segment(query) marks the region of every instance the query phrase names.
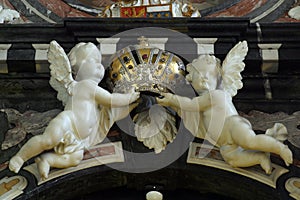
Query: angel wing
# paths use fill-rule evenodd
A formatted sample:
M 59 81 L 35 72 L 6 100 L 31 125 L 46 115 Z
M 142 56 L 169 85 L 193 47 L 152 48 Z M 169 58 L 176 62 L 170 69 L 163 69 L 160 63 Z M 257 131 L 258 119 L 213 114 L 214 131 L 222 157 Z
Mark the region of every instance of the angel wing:
M 48 60 L 50 64 L 50 69 L 51 77 L 49 82 L 52 87 L 58 92 L 57 96 L 58 100 L 62 101 L 63 105 L 66 105 L 68 98 L 72 95 L 71 92 L 70 85 L 75 82 L 72 76 L 71 64 L 70 63 L 67 55 L 63 49 L 56 41 L 52 41 L 49 48 L 48 55 Z
M 224 90 L 228 92 L 231 96 L 235 96 L 237 94 L 237 90 L 242 88 L 243 87 L 241 72 L 244 70 L 245 64 L 243 61 L 248 51 L 247 41 L 242 41 L 244 42 L 240 42 L 237 44 L 230 50 L 222 64 L 222 85 Z

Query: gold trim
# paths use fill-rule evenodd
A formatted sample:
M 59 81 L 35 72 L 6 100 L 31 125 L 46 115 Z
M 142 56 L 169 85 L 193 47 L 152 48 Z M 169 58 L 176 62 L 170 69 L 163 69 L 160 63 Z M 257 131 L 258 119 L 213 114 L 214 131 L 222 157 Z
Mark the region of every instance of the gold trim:
M 26 178 L 22 176 L 18 175 L 17 176 L 7 177 L 2 178 L 0 181 L 0 199 L 13 199 L 17 197 L 22 194 L 24 189 L 25 189 L 28 184 Z
M 289 194 L 292 198 L 296 199 L 300 199 L 300 178 L 298 177 L 291 177 L 293 178 L 289 178 L 285 183 L 285 187 L 290 194 Z
M 163 92 L 167 92 L 168 90 L 173 91 L 178 83 L 182 83 L 185 75 L 185 68 L 180 58 L 173 54 L 167 51 L 159 49 L 155 47 L 145 47 L 137 45 L 138 46 L 130 46 L 123 49 L 117 52 L 113 58 L 112 62 L 109 69 L 109 76 L 111 80 L 112 84 L 114 84 L 116 90 L 123 88 L 122 92 L 127 92 L 123 90 L 123 89 L 127 90 L 133 86 L 140 91 L 149 91 L 157 93 Z

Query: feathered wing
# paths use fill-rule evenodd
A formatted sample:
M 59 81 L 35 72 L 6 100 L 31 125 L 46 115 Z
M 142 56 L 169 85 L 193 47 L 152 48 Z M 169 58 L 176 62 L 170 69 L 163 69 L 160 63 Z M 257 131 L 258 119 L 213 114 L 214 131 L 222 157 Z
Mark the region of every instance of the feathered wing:
M 241 73 L 244 69 L 245 65 L 244 60 L 246 55 L 247 55 L 248 50 L 247 41 L 242 41 L 244 42 L 240 42 L 233 47 L 227 55 L 222 65 L 222 83 L 223 89 L 229 93 L 232 97 L 236 95 L 237 94 L 237 90 L 242 88 L 243 86 Z
M 48 55 L 48 60 L 50 64 L 50 69 L 51 77 L 49 82 L 52 87 L 58 92 L 57 97 L 63 104 L 64 105 L 67 103 L 68 99 L 72 94 L 71 93 L 70 86 L 74 81 L 72 74 L 71 65 L 69 61 L 68 57 L 64 50 L 56 41 L 52 41 L 49 48 Z

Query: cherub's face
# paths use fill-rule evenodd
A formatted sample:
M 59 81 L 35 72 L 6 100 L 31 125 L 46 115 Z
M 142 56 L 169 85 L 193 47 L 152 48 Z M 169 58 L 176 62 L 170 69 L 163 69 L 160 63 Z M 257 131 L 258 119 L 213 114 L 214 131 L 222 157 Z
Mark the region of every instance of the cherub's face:
M 92 43 L 88 43 L 81 46 L 80 45 L 81 50 L 77 52 L 76 56 L 76 60 L 77 60 L 76 64 L 79 68 L 77 74 L 77 78 L 75 78 L 79 80 L 86 79 L 92 79 L 98 82 L 102 80 L 105 71 L 103 66 L 101 63 L 102 57 L 100 52 L 97 47 L 93 44 Z
M 212 90 L 216 89 L 219 76 L 219 72 L 217 66 L 217 61 L 215 57 L 213 56 L 207 55 L 203 55 L 193 61 L 192 63 L 187 65 L 187 70 L 189 73 L 186 77 L 189 82 L 191 82 L 192 85 L 196 91 L 200 93 L 206 90 Z
M 95 79 L 97 82 L 99 79 L 99 83 L 101 81 L 104 75 L 105 70 L 104 69 L 103 65 L 101 64 L 101 60 L 92 57 L 85 60 L 85 65 L 83 69 L 84 69 L 83 73 L 88 76 L 92 79 Z

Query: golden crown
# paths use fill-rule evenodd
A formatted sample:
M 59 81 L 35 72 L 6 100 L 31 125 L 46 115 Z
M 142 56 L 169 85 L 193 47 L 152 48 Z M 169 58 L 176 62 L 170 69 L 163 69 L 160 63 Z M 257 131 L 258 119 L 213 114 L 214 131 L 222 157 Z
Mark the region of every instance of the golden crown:
M 126 48 L 122 49 L 114 54 L 109 70 L 109 77 L 113 84 L 115 92 L 127 92 L 133 87 L 135 87 L 137 91 L 148 91 L 157 93 L 170 91 L 174 93 L 176 85 L 185 82 L 185 67 L 183 61 L 177 56 L 170 52 L 154 47 L 150 47 L 144 44 L 128 46 Z

